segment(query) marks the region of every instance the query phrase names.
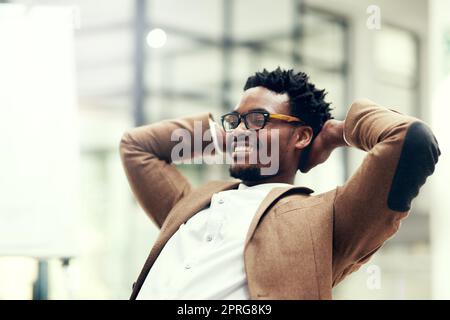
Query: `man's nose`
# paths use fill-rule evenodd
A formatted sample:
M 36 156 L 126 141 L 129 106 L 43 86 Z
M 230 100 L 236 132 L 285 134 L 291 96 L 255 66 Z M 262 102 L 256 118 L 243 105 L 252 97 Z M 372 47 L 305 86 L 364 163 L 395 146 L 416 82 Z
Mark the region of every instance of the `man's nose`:
M 243 144 L 242 143 L 246 144 L 251 143 L 253 136 L 255 132 L 246 128 L 244 121 L 240 121 L 242 122 L 232 131 L 231 140 L 230 142 Z
M 235 137 L 239 137 L 241 135 L 247 135 L 249 130 L 246 128 L 244 120 L 242 120 L 238 126 L 232 131 L 233 136 Z

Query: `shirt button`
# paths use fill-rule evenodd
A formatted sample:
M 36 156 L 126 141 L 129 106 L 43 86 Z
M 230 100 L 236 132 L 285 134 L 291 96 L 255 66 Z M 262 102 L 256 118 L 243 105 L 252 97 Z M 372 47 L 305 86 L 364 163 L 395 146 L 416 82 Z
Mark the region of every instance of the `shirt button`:
M 207 235 L 206 240 L 207 241 L 209 242 L 213 240 L 213 236 L 211 235 Z
M 190 269 L 191 267 L 188 263 L 186 266 L 185 264 L 185 269 Z
M 219 204 L 223 204 L 224 202 L 224 200 L 223 199 L 219 199 L 218 202 Z

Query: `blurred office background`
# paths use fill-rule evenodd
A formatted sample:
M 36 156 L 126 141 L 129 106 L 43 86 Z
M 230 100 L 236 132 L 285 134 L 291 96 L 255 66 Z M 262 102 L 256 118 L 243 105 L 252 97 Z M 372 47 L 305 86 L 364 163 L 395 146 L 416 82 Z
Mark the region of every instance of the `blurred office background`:
M 398 0 L 394 1 L 308 0 L 112 0 L 62 0 L 22 1 L 3 1 L 3 6 L 24 6 L 28 12 L 40 7 L 68 8 L 73 11 L 75 101 L 78 115 L 80 165 L 74 170 L 79 179 L 79 205 L 77 219 L 75 249 L 51 254 L 17 254 L 0 252 L 0 299 L 126 299 L 157 235 L 157 230 L 137 205 L 128 186 L 119 158 L 118 145 L 123 132 L 134 126 L 200 112 L 210 111 L 217 117 L 237 104 L 247 77 L 262 68 L 273 69 L 279 66 L 307 72 L 318 87 L 326 88 L 336 118 L 342 119 L 354 98 L 364 97 L 432 123 L 444 154 L 447 129 L 440 121 L 448 115 L 448 89 L 436 91 L 450 74 L 450 11 L 446 0 Z M 399 233 L 376 254 L 370 262 L 334 289 L 335 299 L 419 299 L 450 298 L 449 220 L 444 177 L 449 177 L 445 157 L 414 203 L 411 215 L 403 224 Z M 359 164 L 365 154 L 355 150 L 338 150 L 327 163 L 305 175 L 299 174 L 296 183 L 308 186 L 320 193 L 343 183 Z M 228 178 L 225 166 L 184 165 L 179 167 L 196 186 L 207 180 Z M 373 28 L 367 23 L 376 8 L 381 9 L 381 28 Z M 2 197 L 9 197 L 7 188 L 0 190 Z

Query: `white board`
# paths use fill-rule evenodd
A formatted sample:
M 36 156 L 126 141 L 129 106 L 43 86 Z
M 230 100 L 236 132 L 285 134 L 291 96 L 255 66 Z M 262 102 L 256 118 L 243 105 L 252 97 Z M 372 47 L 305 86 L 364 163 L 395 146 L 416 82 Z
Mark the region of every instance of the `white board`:
M 76 241 L 79 211 L 79 173 L 78 114 L 76 106 L 73 17 L 70 8 L 35 7 L 29 8 L 24 6 L 3 4 L 0 8 L 0 255 L 15 255 L 39 257 L 71 256 L 77 253 Z

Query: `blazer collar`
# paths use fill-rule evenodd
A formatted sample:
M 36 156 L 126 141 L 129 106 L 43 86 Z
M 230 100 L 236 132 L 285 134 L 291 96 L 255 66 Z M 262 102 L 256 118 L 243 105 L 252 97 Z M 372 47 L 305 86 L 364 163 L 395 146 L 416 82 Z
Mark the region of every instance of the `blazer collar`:
M 184 204 L 175 208 L 168 217 L 161 229 L 160 236 L 166 241 L 177 231 L 181 224 L 185 223 L 193 216 L 201 210 L 209 205 L 213 194 L 222 191 L 234 189 L 237 189 L 241 181 L 239 180 L 235 180 L 231 181 L 211 181 L 194 191 L 189 197 L 191 201 L 182 202 Z M 290 187 L 277 187 L 272 189 L 259 206 L 251 222 L 246 238 L 246 245 L 250 240 L 262 216 L 266 210 L 272 203 L 280 198 L 286 193 L 294 190 L 300 193 L 310 194 L 314 192 L 312 189 L 301 186 L 292 186 Z
M 183 205 L 179 206 L 173 210 L 166 222 L 162 227 L 161 232 L 169 232 L 169 239 L 176 231 L 180 225 L 184 223 L 201 210 L 210 205 L 211 199 L 214 193 L 233 189 L 237 189 L 242 180 L 233 180 L 231 181 L 211 181 L 197 189 L 189 196 L 189 201 L 183 202 Z M 248 241 L 262 215 L 269 206 L 287 192 L 295 190 L 298 192 L 309 194 L 315 192 L 311 189 L 306 187 L 291 185 L 293 186 L 281 187 L 276 187 L 272 189 L 264 199 L 258 208 L 251 223 L 247 240 Z

